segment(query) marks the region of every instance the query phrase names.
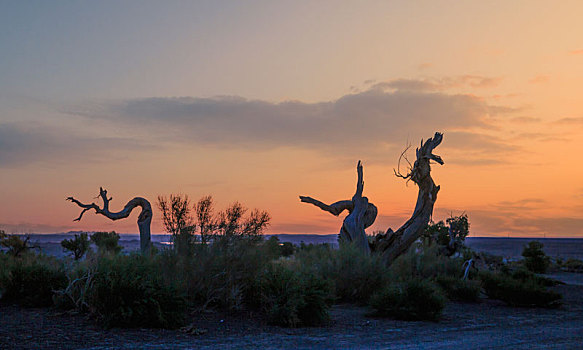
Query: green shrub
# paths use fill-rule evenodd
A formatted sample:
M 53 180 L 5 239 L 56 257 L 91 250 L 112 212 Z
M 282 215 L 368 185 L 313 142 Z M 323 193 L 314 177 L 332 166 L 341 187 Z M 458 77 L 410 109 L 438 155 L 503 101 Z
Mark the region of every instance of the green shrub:
M 113 254 L 118 254 L 123 248 L 118 244 L 120 237 L 114 230 L 110 232 L 96 232 L 90 236 L 91 241 L 95 243 L 98 248 L 100 254 L 106 253 Z
M 53 291 L 63 288 L 67 282 L 66 274 L 62 265 L 57 259 L 41 255 L 35 255 L 31 254 L 16 258 L 8 256 L 3 257 L 2 265 L 0 275 L 0 298 L 5 301 L 14 302 L 24 306 L 33 307 L 40 307 L 52 305 Z
M 17 257 L 21 255 L 26 253 L 34 248 L 38 248 L 37 246 L 30 243 L 30 236 L 24 236 L 12 234 L 13 235 L 8 235 L 2 230 L 0 230 L 0 246 L 4 247 L 8 249 L 8 254 Z
M 407 281 L 413 279 L 433 279 L 439 276 L 449 276 L 461 278 L 463 275 L 463 259 L 447 257 L 440 253 L 439 247 L 435 246 L 428 247 L 424 246 L 418 247 L 413 246 L 407 253 L 402 255 L 393 262 L 389 269 L 390 281 Z
M 559 307 L 562 297 L 559 293 L 547 290 L 544 285 L 534 279 L 527 279 L 523 280 L 515 278 L 509 275 L 500 273 L 482 272 L 478 275 L 482 281 L 482 285 L 488 297 L 500 300 L 511 306 L 534 307 Z
M 72 252 L 74 260 L 78 260 L 82 258 L 88 250 L 90 243 L 88 238 L 87 233 L 82 233 L 79 235 L 75 234 L 74 238 L 66 239 L 61 242 L 61 246 L 66 250 Z
M 286 327 L 309 326 L 315 326 L 323 324 L 329 321 L 329 308 L 333 294 L 330 282 L 320 279 L 313 275 L 304 275 L 281 264 L 271 264 L 261 277 L 261 287 L 262 307 L 267 316 L 270 323 Z
M 524 268 L 519 268 L 521 269 L 516 270 L 510 274 L 512 278 L 526 282 L 532 281 L 536 284 L 543 286 L 548 287 L 554 286 L 562 283 L 562 282 L 549 278 L 542 276 L 537 275 L 529 270 L 525 270 Z
M 185 319 L 186 303 L 182 291 L 169 281 L 164 280 L 164 273 L 160 266 L 157 258 L 133 254 L 126 256 L 121 255 L 100 257 L 97 263 L 95 273 L 87 300 L 90 307 L 106 327 L 149 327 L 176 328 L 184 324 Z
M 564 262 L 564 267 L 567 271 L 572 272 L 583 272 L 583 261 L 578 259 L 570 258 Z
M 376 312 L 377 316 L 388 316 L 403 320 L 424 320 L 437 321 L 441 315 L 443 309 L 445 305 L 446 300 L 439 290 L 434 284 L 427 280 L 414 279 L 409 281 L 390 285 L 376 293 L 370 298 L 370 305 Z
M 548 268 L 550 264 L 550 258 L 544 253 L 543 248 L 543 244 L 539 242 L 535 241 L 531 241 L 524 248 L 522 255 L 524 258 L 524 263 L 527 269 L 533 272 L 538 273 L 545 273 Z
M 479 301 L 481 286 L 480 282 L 475 280 L 465 280 L 451 276 L 438 276 L 435 281 L 445 293 L 450 300 L 469 302 L 475 302 Z

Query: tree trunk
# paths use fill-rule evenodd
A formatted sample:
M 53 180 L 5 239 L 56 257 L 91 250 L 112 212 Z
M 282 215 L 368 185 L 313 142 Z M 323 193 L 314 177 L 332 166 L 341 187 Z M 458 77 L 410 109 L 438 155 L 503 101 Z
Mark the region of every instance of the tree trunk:
M 94 209 L 96 214 L 100 214 L 112 220 L 117 220 L 127 218 L 135 207 L 141 207 L 142 210 L 137 221 L 140 234 L 140 247 L 142 253 L 148 253 L 151 245 L 151 233 L 150 229 L 152 217 L 152 209 L 149 201 L 141 197 L 136 197 L 129 201 L 121 211 L 117 212 L 109 212 L 109 202 L 113 199 L 107 197 L 107 191 L 100 187 L 100 192 L 99 196 L 103 199 L 103 208 L 100 208 L 96 203 L 84 204 L 72 197 L 68 197 L 67 200 L 71 201 L 84 209 L 74 221 L 80 221 L 84 213 L 89 210 Z
M 385 234 L 377 235 L 371 246 L 372 249 L 382 253 L 386 262 L 390 264 L 399 256 L 408 250 L 409 248 L 423 233 L 432 216 L 433 209 L 440 187 L 435 184 L 431 176 L 430 159 L 441 165 L 444 165 L 443 159 L 431 152 L 442 142 L 443 134 L 436 132 L 433 138 L 428 139 L 425 143 L 421 140 L 421 146 L 416 151 L 416 160 L 413 166 L 409 170 L 408 175 L 403 175 L 399 172 L 395 170 L 395 175 L 402 178 L 413 181 L 419 188 L 416 206 L 410 219 L 402 226 L 398 230 L 394 232 L 389 228 Z
M 370 254 L 370 248 L 366 234 L 364 230 L 373 224 L 377 215 L 377 209 L 375 205 L 369 202 L 367 197 L 362 196 L 364 187 L 363 174 L 363 168 L 360 160 L 357 165 L 357 172 L 358 178 L 356 192 L 351 200 L 344 200 L 328 205 L 318 200 L 305 196 L 299 196 L 302 202 L 313 204 L 323 210 L 337 216 L 345 210 L 348 210 L 349 213 L 344 220 L 339 235 L 340 242 L 353 242 L 366 254 Z

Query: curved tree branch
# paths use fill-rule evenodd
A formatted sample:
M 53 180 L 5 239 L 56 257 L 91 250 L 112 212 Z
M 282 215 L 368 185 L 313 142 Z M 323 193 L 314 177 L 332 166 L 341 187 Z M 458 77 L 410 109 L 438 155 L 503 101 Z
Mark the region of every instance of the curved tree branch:
M 138 218 L 138 224 L 140 235 L 140 243 L 142 252 L 146 252 L 149 251 L 151 239 L 150 227 L 152 218 L 152 209 L 149 201 L 141 197 L 135 197 L 126 204 L 123 209 L 117 212 L 111 212 L 109 209 L 109 202 L 113 199 L 112 197 L 108 198 L 106 190 L 100 187 L 100 192 L 97 198 L 101 198 L 103 202 L 103 207 L 101 208 L 95 203 L 85 204 L 72 197 L 67 197 L 67 200 L 76 204 L 83 209 L 78 217 L 73 221 L 79 221 L 83 218 L 84 213 L 92 209 L 98 214 L 102 215 L 112 220 L 117 220 L 127 218 L 135 207 L 141 207 L 141 212 Z
M 431 218 L 434 206 L 440 186 L 435 185 L 430 173 L 431 172 L 430 161 L 432 160 L 441 165 L 445 164 L 440 156 L 433 154 L 433 150 L 442 142 L 443 137 L 442 133 L 436 132 L 433 138 L 428 139 L 426 142 L 421 141 L 420 147 L 416 149 L 416 160 L 408 174 L 404 176 L 397 174 L 397 176 L 413 181 L 419 188 L 416 205 L 411 218 L 396 231 L 389 228 L 385 234 L 378 235 L 372 245 L 374 250 L 383 252 L 386 262 L 390 263 L 403 253 L 420 237 Z

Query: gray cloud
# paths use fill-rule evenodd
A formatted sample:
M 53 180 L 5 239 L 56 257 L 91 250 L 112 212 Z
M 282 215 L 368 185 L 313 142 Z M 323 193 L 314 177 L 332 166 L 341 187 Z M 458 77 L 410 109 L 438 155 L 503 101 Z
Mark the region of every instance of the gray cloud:
M 395 89 L 403 91 L 441 91 L 453 88 L 461 87 L 482 88 L 495 87 L 501 82 L 502 78 L 498 78 L 470 75 L 462 75 L 464 76 L 437 78 L 409 79 L 397 79 L 389 81 L 376 83 L 372 88 L 384 90 L 389 89 Z
M 556 124 L 569 125 L 583 125 L 583 117 L 565 117 L 567 118 L 562 118 L 558 120 L 555 122 Z
M 96 137 L 80 135 L 79 131 L 70 130 L 65 127 L 57 127 L 39 123 L 25 122 L 14 122 L 12 123 L 0 123 L 0 167 L 8 167 L 19 166 L 37 162 L 55 163 L 72 162 L 83 160 L 93 161 L 122 158 L 125 152 L 138 150 L 145 146 L 133 140 L 107 137 Z
M 483 120 L 499 111 L 493 109 L 480 99 L 469 95 L 453 95 L 436 92 L 397 91 L 387 92 L 376 87 L 364 92 L 346 95 L 334 101 L 314 103 L 291 101 L 278 103 L 227 96 L 208 98 L 150 98 L 129 100 L 103 105 L 98 109 L 85 107 L 71 113 L 104 120 L 115 121 L 116 125 L 149 130 L 151 134 L 160 139 L 224 147 L 259 149 L 278 147 L 294 147 L 319 151 L 335 157 L 344 156 L 352 158 L 365 156 L 371 159 L 386 156 L 387 150 L 393 147 L 402 148 L 406 135 L 416 142 L 422 137 L 428 138 L 435 131 L 446 131 L 445 144 L 452 147 L 463 147 L 468 150 L 491 153 L 513 150 L 511 146 L 498 139 L 479 134 L 472 136 L 470 131 L 459 131 L 448 133 L 450 129 L 465 130 L 478 128 L 487 129 L 492 127 Z

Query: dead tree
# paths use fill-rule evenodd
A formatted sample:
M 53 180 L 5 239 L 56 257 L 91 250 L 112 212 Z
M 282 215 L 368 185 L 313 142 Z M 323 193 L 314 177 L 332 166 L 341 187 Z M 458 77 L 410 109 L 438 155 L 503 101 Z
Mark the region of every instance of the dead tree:
M 80 221 L 84 213 L 94 208 L 96 214 L 100 214 L 112 220 L 117 220 L 127 218 L 135 207 L 141 207 L 142 210 L 137 221 L 140 234 L 140 245 L 142 253 L 146 253 L 149 252 L 151 244 L 151 233 L 150 228 L 152 217 L 152 210 L 150 202 L 144 198 L 140 197 L 136 197 L 129 201 L 121 211 L 117 212 L 109 212 L 109 202 L 113 199 L 107 197 L 107 191 L 100 187 L 100 195 L 96 198 L 101 198 L 103 202 L 103 206 L 101 209 L 96 203 L 84 204 L 72 197 L 66 199 L 76 204 L 83 209 L 79 216 L 73 221 Z
M 325 211 L 337 216 L 346 209 L 349 213 L 344 220 L 339 235 L 340 242 L 354 242 L 365 254 L 370 254 L 370 247 L 364 230 L 373 224 L 377 215 L 377 209 L 375 205 L 369 202 L 367 197 L 362 196 L 364 187 L 363 174 L 363 168 L 360 160 L 357 165 L 357 173 L 358 177 L 356 191 L 351 200 L 344 200 L 328 205 L 318 200 L 305 196 L 300 196 L 301 202 L 309 203 L 314 205 Z
M 445 164 L 439 156 L 432 153 L 435 148 L 442 142 L 443 134 L 436 132 L 433 138 L 429 138 L 426 142 L 421 141 L 421 145 L 416 151 L 416 160 L 412 166 L 405 156 L 406 150 L 401 154 L 397 168 L 394 172 L 396 176 L 408 180 L 412 181 L 419 187 L 417 201 L 411 218 L 396 231 L 389 228 L 386 233 L 377 235 L 371 245 L 372 250 L 380 252 L 384 255 L 385 261 L 389 264 L 406 251 L 423 233 L 432 216 L 434 206 L 440 186 L 436 185 L 431 176 L 430 160 L 432 160 L 441 165 Z M 405 159 L 409 166 L 407 174 L 403 175 L 399 169 L 400 165 L 401 159 Z

